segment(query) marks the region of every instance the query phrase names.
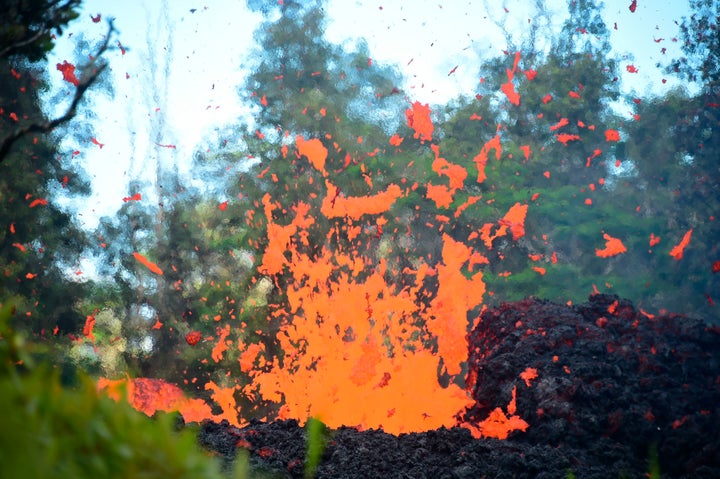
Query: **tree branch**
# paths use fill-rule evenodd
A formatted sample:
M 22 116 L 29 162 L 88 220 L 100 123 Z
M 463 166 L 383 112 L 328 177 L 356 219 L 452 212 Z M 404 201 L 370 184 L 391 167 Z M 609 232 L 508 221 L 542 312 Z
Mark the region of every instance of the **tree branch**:
M 24 32 L 21 38 L 11 42 L 0 50 L 0 58 L 4 58 L 13 55 L 16 50 L 19 50 L 36 42 L 45 36 L 50 36 L 53 29 L 60 33 L 67 20 L 62 20 L 60 17 L 64 14 L 80 6 L 80 0 L 67 0 L 63 5 L 59 5 L 62 0 L 55 0 L 48 3 L 44 8 L 45 12 L 52 17 L 45 19 L 38 19 L 39 24 L 37 32 L 29 29 Z M 22 13 L 28 13 L 20 7 Z
M 3 139 L 0 145 L 0 164 L 4 161 L 10 149 L 14 143 L 26 135 L 33 133 L 48 133 L 58 126 L 67 122 L 73 118 L 76 114 L 77 107 L 86 92 L 95 82 L 100 75 L 107 67 L 107 62 L 97 65 L 103 53 L 107 50 L 112 32 L 116 31 L 110 21 L 109 29 L 104 42 L 93 57 L 93 60 L 83 68 L 84 72 L 91 70 L 88 74 L 83 73 L 82 79 L 77 86 L 72 101 L 70 105 L 64 114 L 54 119 L 43 122 L 37 122 L 26 125 L 17 129 Z

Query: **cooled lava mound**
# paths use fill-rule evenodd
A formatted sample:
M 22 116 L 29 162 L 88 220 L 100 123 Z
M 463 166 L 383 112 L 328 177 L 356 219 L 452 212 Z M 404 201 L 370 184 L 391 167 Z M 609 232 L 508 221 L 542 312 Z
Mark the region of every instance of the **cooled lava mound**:
M 458 416 L 458 423 L 474 424 L 487 419 L 496 408 L 506 409 L 514 394 L 517 414 L 530 425 L 524 432 L 515 431 L 505 440 L 473 438 L 469 430 L 461 427 L 395 436 L 379 431 L 358 431 L 348 427 L 328 432 L 325 450 L 315 476 L 319 478 L 483 478 L 566 478 L 569 470 L 578 478 L 646 477 L 649 458 L 655 454 L 663 477 L 711 478 L 720 476 L 720 328 L 680 315 L 652 316 L 637 310 L 629 301 L 598 293 L 583 305 L 567 306 L 532 298 L 485 311 L 468 337 L 468 388 L 476 404 Z M 306 445 L 305 431 L 296 421 L 254 422 L 243 428 L 206 422 L 201 429 L 200 442 L 231 460 L 241 446 L 249 451 L 252 468 L 279 477 L 303 477 Z

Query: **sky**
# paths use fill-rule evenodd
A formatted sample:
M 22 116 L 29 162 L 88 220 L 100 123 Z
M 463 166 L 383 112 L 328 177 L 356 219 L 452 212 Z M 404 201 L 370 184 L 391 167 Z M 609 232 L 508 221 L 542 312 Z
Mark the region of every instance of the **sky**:
M 99 42 L 107 32 L 106 20 L 112 18 L 117 31 L 111 43 L 116 48 L 108 54 L 114 94 L 94 93 L 89 96 L 89 108 L 96 116 L 91 128 L 99 145 L 87 138 L 83 144 L 67 146 L 81 152 L 75 160 L 81 163 L 93 181 L 93 194 L 79 203 L 64 202 L 68 208 L 75 209 L 82 225 L 93 230 L 102 215 L 111 215 L 122 206 L 122 198 L 129 196 L 128 182 L 137 179 L 152 181 L 158 162 L 171 162 L 182 176 L 193 175 L 190 162 L 194 152 L 219 128 L 251 114 L 242 103 L 237 89 L 242 85 L 253 50 L 253 32 L 263 17 L 247 9 L 244 1 L 220 0 L 201 3 L 191 0 L 156 1 L 128 0 L 121 2 L 86 0 L 81 17 L 66 31 Z M 355 1 L 329 1 L 327 39 L 335 43 L 351 45 L 363 37 L 375 62 L 396 64 L 407 79 L 405 88 L 410 100 L 439 105 L 458 95 L 475 91 L 480 76 L 476 66 L 480 55 L 498 55 L 508 47 L 498 25 L 504 23 L 510 31 L 522 31 L 530 22 L 542 20 L 528 15 L 528 0 L 440 2 L 436 0 L 392 1 Z M 604 20 L 611 30 L 614 53 L 621 57 L 622 87 L 625 91 L 660 92 L 677 83 L 671 77 L 666 85 L 655 63 L 677 55 L 679 44 L 671 40 L 679 34 L 676 23 L 687 11 L 687 0 L 638 1 L 636 12 L 629 11 L 630 0 L 609 0 L 605 2 Z M 75 38 L 66 34 L 59 42 L 50 65 L 74 58 Z M 64 103 L 56 101 L 58 92 L 71 91 L 72 85 L 62 82 L 60 72 L 55 72 L 56 90 L 48 107 L 62 112 Z M 547 2 L 553 22 L 562 22 L 565 2 Z M 626 66 L 633 65 L 638 72 L 628 73 Z

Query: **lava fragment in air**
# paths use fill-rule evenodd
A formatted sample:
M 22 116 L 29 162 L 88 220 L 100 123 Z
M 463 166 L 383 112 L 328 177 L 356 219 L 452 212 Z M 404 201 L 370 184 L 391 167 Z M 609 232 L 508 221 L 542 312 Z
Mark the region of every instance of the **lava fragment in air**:
M 660 243 L 661 239 L 660 237 L 654 235 L 656 234 L 652 233 L 651 233 L 649 241 L 649 244 L 651 248 L 655 246 Z
M 390 138 L 389 142 L 392 146 L 399 147 L 405 139 L 401 137 L 397 134 L 395 134 Z
M 618 130 L 609 129 L 605 131 L 605 138 L 606 142 L 615 141 L 620 141 L 620 136 Z
M 95 342 L 95 336 L 93 332 L 94 327 L 96 322 L 96 319 L 94 315 L 89 315 L 86 317 L 86 321 L 83 328 L 83 335 L 89 339 L 93 342 Z
M 75 65 L 69 63 L 65 60 L 61 65 L 59 62 L 56 66 L 57 70 L 63 74 L 63 79 L 68 82 L 74 84 L 72 85 L 79 86 L 79 81 L 75 74 Z
M 405 113 L 408 126 L 415 131 L 414 138 L 419 138 L 421 142 L 428 140 L 432 140 L 432 135 L 434 130 L 434 126 L 430 117 L 431 111 L 428 104 L 424 105 L 416 101 L 412 105 L 412 109 L 407 109 Z
M 506 96 L 511 103 L 517 106 L 520 104 L 520 96 L 515 90 L 513 82 L 515 72 L 516 72 L 518 64 L 520 57 L 520 52 L 516 52 L 513 66 L 512 70 L 508 69 L 506 71 L 508 79 L 508 82 L 501 85 L 501 90 Z
M 389 185 L 387 189 L 374 195 L 351 197 L 340 196 L 338 188 L 327 180 L 328 194 L 323 201 L 321 208 L 321 212 L 328 218 L 347 217 L 358 220 L 361 216 L 368 214 L 373 215 L 384 213 L 389 210 L 395 201 L 403 195 L 401 189 L 398 185 L 394 184 Z
M 606 242 L 605 248 L 601 249 L 596 249 L 596 255 L 599 257 L 605 258 L 618 255 L 624 253 L 628 250 L 624 245 L 620 239 L 612 237 L 606 233 L 603 233 L 603 237 Z
M 200 342 L 202 338 L 202 334 L 198 331 L 192 331 L 188 333 L 187 333 L 185 337 L 185 339 L 188 345 L 193 346 L 194 346 Z
M 478 174 L 477 183 L 483 183 L 486 178 L 485 169 L 490 149 L 495 149 L 495 156 L 496 160 L 500 159 L 502 152 L 502 148 L 499 135 L 497 135 L 484 144 L 480 152 L 473 159 L 477 166 Z
M 580 136 L 573 134 L 561 133 L 556 135 L 557 140 L 567 146 L 568 142 L 571 141 L 575 141 L 580 140 Z
M 142 196 L 141 193 L 135 193 L 134 195 L 127 197 L 123 197 L 122 200 L 123 202 L 134 201 L 138 201 L 142 200 Z
M 139 253 L 135 252 L 132 253 L 136 260 L 148 268 L 152 272 L 161 276 L 163 273 L 162 269 L 158 267 L 158 265 L 148 260 L 146 257 Z
M 306 141 L 302 136 L 298 135 L 296 138 L 296 144 L 299 154 L 306 156 L 315 169 L 322 173 L 326 177 L 328 172 L 325 169 L 325 163 L 328 156 L 328 150 L 319 139 L 315 138 Z
M 563 117 L 554 125 L 550 126 L 550 131 L 554 131 L 565 126 L 569 124 L 569 120 L 568 119 Z
M 48 204 L 48 203 L 47 199 L 42 198 L 38 198 L 34 200 L 29 204 L 29 208 L 33 208 L 37 206 L 44 206 Z
M 674 259 L 678 261 L 683 258 L 684 249 L 690 242 L 691 237 L 693 230 L 692 228 L 685 233 L 680 243 L 673 247 L 670 253 L 669 253 Z

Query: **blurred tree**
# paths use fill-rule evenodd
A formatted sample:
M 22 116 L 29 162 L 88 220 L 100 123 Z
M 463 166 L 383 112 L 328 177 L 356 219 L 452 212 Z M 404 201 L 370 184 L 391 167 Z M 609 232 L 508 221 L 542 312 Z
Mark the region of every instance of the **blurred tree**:
M 46 55 L 54 47 L 55 32 L 60 35 L 64 27 L 78 15 L 76 11 L 80 4 L 79 0 L 69 0 L 65 2 L 42 0 L 18 1 L 7 0 L 0 6 L 3 10 L 4 14 L 0 29 L 0 60 L 7 61 L 18 69 L 12 69 L 14 77 L 30 62 L 35 62 L 46 59 Z M 94 53 L 90 54 L 90 61 L 78 69 L 79 79 L 75 72 L 76 66 L 66 62 L 57 65 L 57 70 L 61 71 L 66 81 L 75 85 L 74 95 L 64 114 L 52 119 L 45 118 L 42 112 L 23 116 L 14 129 L 9 129 L 0 136 L 0 163 L 4 160 L 13 144 L 24 136 L 34 133 L 39 134 L 49 133 L 75 116 L 77 108 L 85 93 L 98 79 L 107 66 L 102 57 L 108 47 L 108 43 L 114 30 L 111 22 L 104 43 Z
M 637 166 L 644 199 L 643 208 L 657 219 L 657 229 L 667 231 L 658 248 L 664 258 L 689 230 L 693 230 L 691 239 L 680 260 L 667 263 L 654 256 L 650 262 L 655 265 L 656 277 L 667 285 L 657 302 L 664 302 L 671 309 L 717 320 L 720 316 L 714 303 L 720 293 L 720 277 L 712 272 L 712 263 L 720 258 L 720 225 L 716 219 L 720 204 L 717 192 L 720 187 L 720 169 L 717 161 L 720 150 L 720 71 L 717 64 L 718 56 L 720 8 L 716 1 L 692 0 L 689 18 L 685 16 L 680 24 L 680 41 L 685 56 L 673 60 L 666 70 L 689 82 L 688 87 L 699 87 L 694 94 L 684 88 L 677 88 L 662 96 L 635 99 L 635 121 L 627 124 L 626 150 Z
M 68 0 L 64 2 L 56 0 L 3 0 L 0 4 L 3 14 L 0 24 L 0 58 L 21 57 L 33 62 L 45 59 L 47 54 L 54 47 L 55 33 L 62 34 L 62 29 L 79 15 L 77 10 L 81 4 L 81 0 Z
M 680 32 L 682 49 L 686 56 L 673 60 L 669 69 L 694 82 L 700 82 L 711 88 L 717 88 L 720 81 L 720 35 L 718 31 L 720 20 L 720 4 L 713 0 L 690 0 L 690 17 L 683 17 L 680 26 Z M 719 93 L 715 90 L 715 94 Z
M 609 32 L 602 20 L 600 6 L 594 1 L 569 1 L 566 20 L 561 30 L 540 43 L 538 32 L 548 26 L 535 23 L 517 52 L 509 50 L 505 56 L 487 61 L 479 68 L 482 79 L 476 98 L 462 100 L 446 112 L 447 120 L 437 126 L 444 136 L 441 147 L 448 159 L 461 159 L 471 172 L 471 179 L 479 172 L 471 162 L 484 144 L 497 136 L 502 152 L 489 150 L 482 181 L 467 188 L 481 195 L 486 207 L 463 210 L 457 234 L 466 235 L 469 228 L 480 249 L 484 243 L 490 250 L 486 279 L 499 301 L 517 299 L 532 295 L 558 300 L 583 300 L 592 290 L 593 284 L 604 285 L 606 276 L 620 264 L 616 258 L 602 259 L 595 255 L 595 248 L 601 246 L 604 232 L 622 227 L 625 236 L 633 211 L 620 196 L 602 185 L 610 175 L 617 157 L 615 141 L 609 141 L 606 132 L 618 128 L 620 119 L 609 106 L 619 98 L 616 61 L 609 54 Z M 498 220 L 517 203 L 528 206 L 525 235 L 514 242 L 508 234 L 484 241 L 482 230 L 488 238 L 501 229 Z M 505 32 L 510 45 L 513 32 Z M 543 16 L 548 13 L 540 6 L 538 10 Z
M 323 2 L 302 2 L 288 1 L 277 7 L 279 16 L 262 24 L 256 32 L 257 60 L 243 90 L 256 109 L 255 123 L 242 126 L 244 154 L 217 155 L 211 158 L 203 155 L 201 161 L 216 161 L 221 169 L 247 155 L 254 159 L 254 164 L 241 183 L 231 176 L 225 192 L 229 198 L 245 198 L 258 209 L 263 195 L 267 193 L 278 206 L 272 219 L 282 224 L 289 222 L 292 209 L 300 200 L 318 209 L 328 192 L 326 179 L 339 189 L 339 194 L 347 197 L 375 194 L 399 179 L 397 170 L 392 169 L 395 152 L 387 141 L 397 129 L 407 103 L 399 89 L 401 78 L 396 69 L 374 63 L 365 43 L 360 42 L 352 49 L 333 45 L 325 39 Z M 337 247 L 347 246 L 341 236 L 327 235 L 334 227 L 345 228 L 345 219 L 316 217 L 307 242 L 317 255 L 326 244 L 338 241 Z M 296 151 L 296 137 L 319 140 L 328 153 L 323 172 L 313 166 Z M 257 256 L 261 257 L 266 238 L 259 237 L 254 244 Z M 265 220 L 260 210 L 254 214 L 255 227 L 263 228 Z M 256 183 L 251 189 L 247 183 Z
M 74 162 L 74 148 L 67 151 L 59 148 L 57 139 L 46 134 L 72 118 L 85 91 L 93 84 L 106 66 L 99 58 L 107 47 L 107 39 L 96 53 L 95 59 L 82 70 L 86 75 L 66 76 L 68 84 L 72 83 L 72 99 L 66 113 L 50 121 L 41 108 L 39 95 L 47 86 L 44 58 L 53 46 L 54 32 L 59 33 L 76 15 L 77 1 L 49 2 L 3 2 L 3 15 L 0 24 L 0 172 L 0 216 L 3 226 L 0 236 L 0 301 L 17 294 L 23 301 L 17 312 L 26 316 L 23 325 L 37 334 L 48 335 L 63 333 L 81 334 L 85 315 L 77 308 L 86 291 L 86 284 L 72 278 L 78 269 L 80 256 L 86 244 L 85 235 L 68 212 L 57 205 L 55 200 L 60 193 L 67 195 L 84 195 L 90 192 L 90 184 Z

